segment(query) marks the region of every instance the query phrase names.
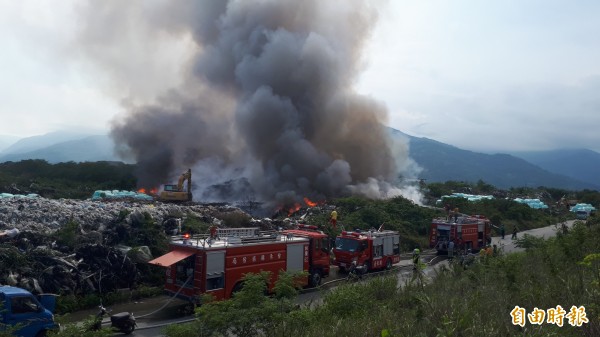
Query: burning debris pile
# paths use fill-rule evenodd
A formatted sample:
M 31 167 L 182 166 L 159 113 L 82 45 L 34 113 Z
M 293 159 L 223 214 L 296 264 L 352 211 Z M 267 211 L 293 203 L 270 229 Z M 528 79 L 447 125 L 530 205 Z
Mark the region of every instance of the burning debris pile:
M 66 294 L 79 294 L 133 287 L 143 280 L 140 275 L 145 274 L 149 267 L 145 262 L 167 251 L 168 236 L 178 232 L 179 224 L 191 218 L 199 219 L 202 223 L 223 225 L 220 219 L 237 218 L 251 219 L 246 213 L 234 207 L 227 206 L 195 205 L 187 206 L 158 203 L 141 203 L 126 201 L 99 202 L 61 199 L 55 200 L 15 196 L 11 198 L 0 198 L 0 233 L 17 229 L 19 234 L 0 236 L 0 284 L 19 286 L 34 292 L 50 292 Z M 271 221 L 260 220 L 253 223 L 262 227 L 272 227 Z

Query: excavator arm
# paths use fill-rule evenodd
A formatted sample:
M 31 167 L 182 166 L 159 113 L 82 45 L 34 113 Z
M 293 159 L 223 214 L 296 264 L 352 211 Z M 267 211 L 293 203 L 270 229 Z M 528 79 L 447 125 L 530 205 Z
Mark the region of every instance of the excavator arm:
M 188 169 L 187 171 L 180 175 L 177 185 L 164 185 L 164 190 L 160 193 L 159 198 L 160 201 L 172 201 L 176 202 L 185 201 L 192 201 L 191 176 L 191 169 Z M 187 180 L 187 188 L 185 191 L 183 187 Z
M 189 192 L 191 189 L 191 169 L 188 169 L 187 171 L 180 175 L 178 182 L 178 189 L 179 191 L 183 191 L 183 184 L 187 179 L 188 184 L 187 189 Z

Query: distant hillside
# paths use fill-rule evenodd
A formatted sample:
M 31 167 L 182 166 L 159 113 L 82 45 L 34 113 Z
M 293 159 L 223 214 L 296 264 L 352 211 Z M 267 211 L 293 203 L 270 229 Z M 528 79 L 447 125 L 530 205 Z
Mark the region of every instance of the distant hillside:
M 592 184 L 596 185 L 600 185 L 600 153 L 586 149 L 563 149 L 559 150 L 530 152 L 515 152 L 511 154 L 538 166 L 550 172 L 560 174 Z
M 541 186 L 561 188 L 574 190 L 589 189 L 600 190 L 600 186 L 578 180 L 562 175 L 549 172 L 520 158 L 505 154 L 499 154 L 489 155 L 465 150 L 426 138 L 419 138 L 406 135 L 394 129 L 393 135 L 408 137 L 410 142 L 410 156 L 423 170 L 419 177 L 425 179 L 429 182 L 444 182 L 449 180 L 474 182 L 482 180 L 500 188 L 521 187 L 536 187 Z
M 120 161 L 113 151 L 114 146 L 111 139 L 105 135 L 88 136 L 82 138 L 77 138 L 73 140 L 64 141 L 53 144 L 49 146 L 40 147 L 39 138 L 32 142 L 26 143 L 26 146 L 16 147 L 11 147 L 11 151 L 15 151 L 15 149 L 32 148 L 34 144 L 38 147 L 31 151 L 14 153 L 5 153 L 9 151 L 4 151 L 0 156 L 0 162 L 12 161 L 14 162 L 29 159 L 41 159 L 45 160 L 49 163 L 67 162 L 72 161 L 77 162 L 114 161 Z M 72 133 L 68 138 L 74 136 Z M 51 138 L 58 139 L 61 137 Z
M 5 149 L 17 142 L 20 138 L 15 136 L 4 135 L 0 135 L 0 153 Z
M 544 186 L 575 190 L 590 189 L 600 190 L 600 169 L 600 154 L 592 151 L 550 151 L 546 153 L 529 154 L 528 161 L 508 154 L 499 154 L 491 155 L 464 150 L 430 139 L 413 137 L 391 128 L 392 136 L 408 138 L 410 142 L 410 156 L 423 170 L 419 177 L 425 179 L 429 182 L 461 181 L 476 182 L 480 179 L 500 188 L 519 187 L 526 186 L 533 187 Z M 68 162 L 121 161 L 113 152 L 114 146 L 113 141 L 106 135 L 93 135 L 74 132 L 56 132 L 50 134 L 22 139 L 0 153 L 0 162 L 11 161 L 15 162 L 27 159 L 42 159 L 50 163 Z
M 1 152 L 0 155 L 27 153 L 33 151 L 57 144 L 62 142 L 74 140 L 89 136 L 91 134 L 73 131 L 57 131 L 41 135 L 23 138 L 19 140 Z

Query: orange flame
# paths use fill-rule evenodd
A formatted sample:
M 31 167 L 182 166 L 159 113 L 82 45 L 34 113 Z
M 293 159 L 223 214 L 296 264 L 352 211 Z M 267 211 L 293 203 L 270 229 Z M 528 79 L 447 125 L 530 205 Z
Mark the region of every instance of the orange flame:
M 288 217 L 297 212 L 302 208 L 306 206 L 310 207 L 314 207 L 320 204 L 324 204 L 324 201 L 316 201 L 318 202 L 312 201 L 306 197 L 304 197 L 303 200 L 304 203 L 295 203 L 291 206 L 286 205 L 282 206 L 279 206 L 276 211 L 277 212 L 287 211 Z
M 152 195 L 156 195 L 158 190 L 157 188 L 153 188 L 148 190 L 145 188 L 141 188 L 136 191 L 139 193 L 140 193 Z
M 318 205 L 318 203 L 316 202 L 311 201 L 311 200 L 306 197 L 304 197 L 304 201 L 306 205 L 310 207 L 314 207 Z
M 293 207 L 291 207 L 288 211 L 288 216 L 290 216 L 299 210 L 300 210 L 301 206 L 300 204 L 296 203 L 295 203 Z

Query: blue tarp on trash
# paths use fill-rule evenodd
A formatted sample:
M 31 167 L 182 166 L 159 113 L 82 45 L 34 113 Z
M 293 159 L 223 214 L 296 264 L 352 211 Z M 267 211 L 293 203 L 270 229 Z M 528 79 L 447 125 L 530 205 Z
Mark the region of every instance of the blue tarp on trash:
M 4 193 L 0 193 L 0 198 L 37 198 L 40 196 L 37 194 L 29 194 L 25 195 L 17 194 Z
M 142 193 L 131 191 L 107 190 L 96 190 L 90 199 L 94 200 L 115 199 L 128 199 L 130 198 L 142 200 L 146 200 L 150 201 L 154 199 L 152 196 Z
M 571 212 L 584 211 L 588 212 L 588 213 L 596 210 L 596 208 L 590 204 L 582 203 L 578 203 L 570 209 Z
M 539 199 L 529 199 L 515 198 L 514 201 L 520 203 L 528 205 L 530 208 L 537 209 L 547 209 L 548 207 L 546 204 Z
M 491 195 L 476 195 L 461 193 L 453 193 L 450 195 L 445 195 L 440 198 L 442 199 L 437 200 L 436 204 L 441 204 L 443 199 L 446 198 L 464 198 L 468 200 L 469 201 L 474 202 L 479 201 L 485 199 L 493 199 L 495 198 Z

